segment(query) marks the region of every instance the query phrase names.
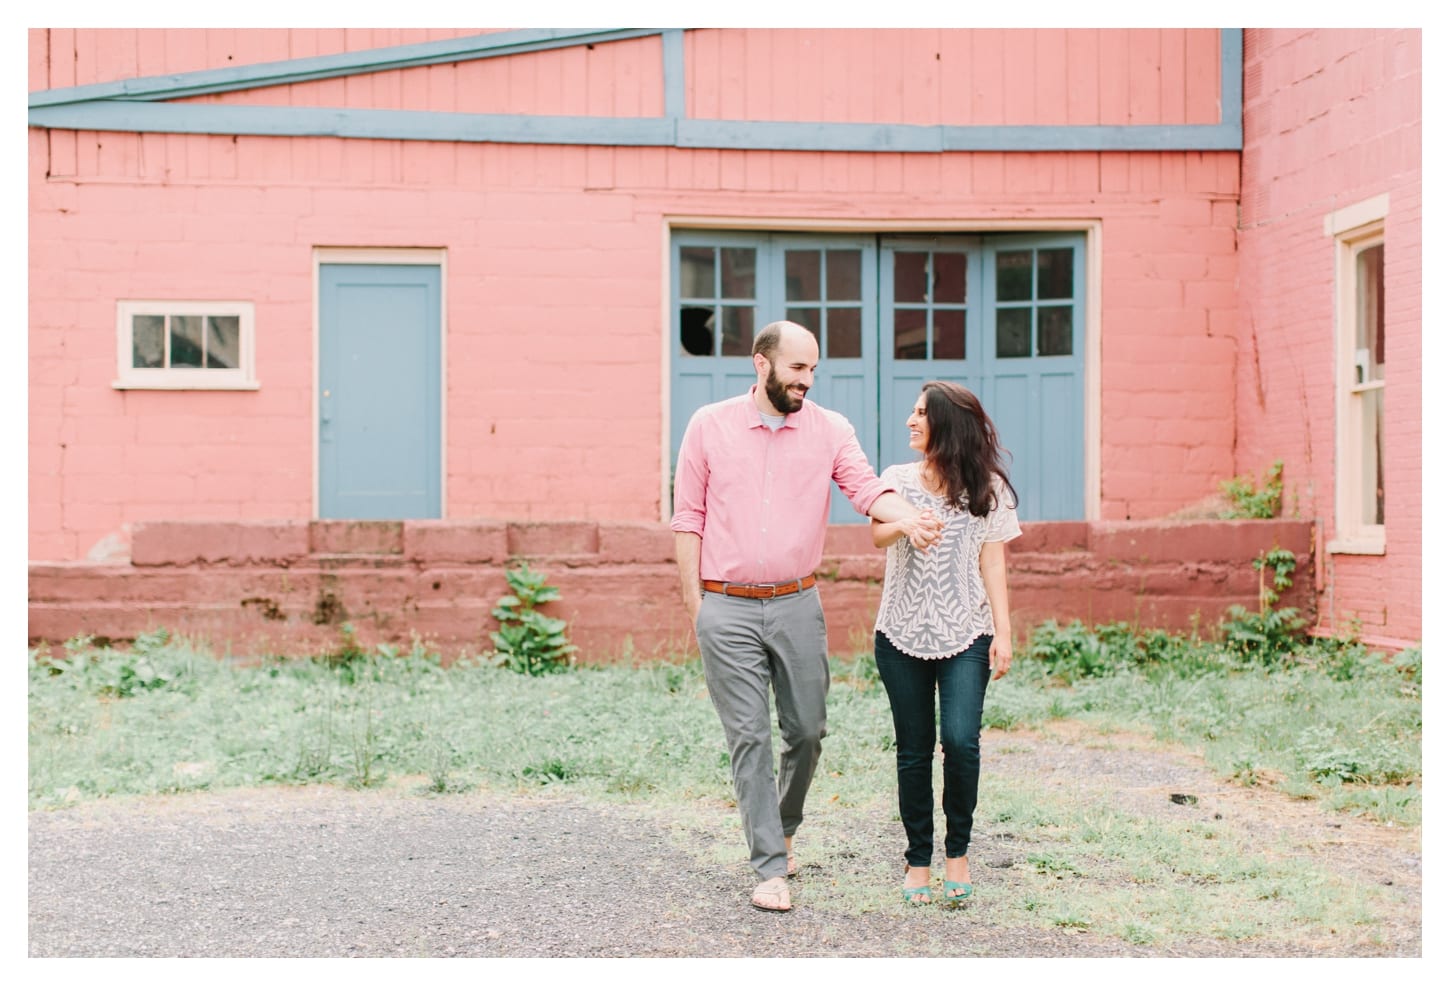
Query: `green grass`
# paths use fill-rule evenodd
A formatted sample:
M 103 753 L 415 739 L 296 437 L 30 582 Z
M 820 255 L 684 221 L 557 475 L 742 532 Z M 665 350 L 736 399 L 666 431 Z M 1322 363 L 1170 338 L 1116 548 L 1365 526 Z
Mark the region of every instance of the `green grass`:
M 475 790 L 550 792 L 619 805 L 648 817 L 711 866 L 741 867 L 743 853 L 725 745 L 697 662 L 582 668 L 533 678 L 479 661 L 443 666 L 429 653 L 346 649 L 324 660 L 277 660 L 244 667 L 155 634 L 126 651 L 74 642 L 59 663 L 32 656 L 29 678 L 29 801 L 32 809 L 53 809 L 95 798 L 275 784 L 403 785 L 418 796 L 442 796 Z M 1318 801 L 1324 808 L 1409 827 L 1419 826 L 1421 706 L 1418 653 L 1389 662 L 1353 649 L 1310 649 L 1274 667 L 1235 663 L 1191 647 L 1174 657 L 1073 661 L 1092 673 L 1064 673 L 1062 664 L 1023 652 L 1011 674 L 989 688 L 985 725 L 1006 734 L 1071 719 L 1104 734 L 1130 730 L 1164 745 L 1199 752 L 1223 778 Z M 999 889 L 977 895 L 975 921 L 1105 934 L 1139 945 L 1165 945 L 1184 937 L 1373 940 L 1378 887 L 1354 887 L 1303 854 L 1263 851 L 1231 822 L 1168 825 L 1127 812 L 1108 792 L 1053 791 L 996 773 L 985 763 L 978 820 L 984 831 L 1010 832 L 1013 859 L 1008 870 L 973 870 L 977 881 Z M 834 661 L 825 757 L 811 796 L 811 851 L 828 865 L 800 881 L 820 913 L 845 915 L 904 908 L 886 888 L 900 878 L 890 711 L 869 655 Z

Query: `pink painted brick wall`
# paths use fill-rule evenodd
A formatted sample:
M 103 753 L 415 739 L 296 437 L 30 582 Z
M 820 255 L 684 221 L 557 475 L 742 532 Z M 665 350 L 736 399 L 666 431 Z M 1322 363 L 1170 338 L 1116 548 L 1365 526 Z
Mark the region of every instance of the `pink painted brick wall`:
M 137 523 L 161 520 L 303 520 L 313 511 L 314 247 L 443 247 L 447 252 L 447 517 L 521 520 L 660 521 L 667 438 L 662 366 L 668 334 L 666 228 L 672 216 L 713 217 L 768 229 L 782 222 L 874 229 L 894 223 L 1092 222 L 1101 229 L 1101 333 L 1101 436 L 1101 519 L 1159 517 L 1211 494 L 1234 469 L 1235 209 L 1239 194 L 1237 153 L 843 154 L 429 143 L 31 131 L 30 138 L 30 346 L 38 362 L 30 391 L 31 559 L 81 560 Z M 131 298 L 238 299 L 256 303 L 259 391 L 244 393 L 114 391 L 116 301 Z M 78 31 L 31 49 L 33 88 L 176 70 L 274 50 L 279 42 L 242 31 L 167 33 L 164 60 L 137 34 L 137 62 L 104 66 L 90 33 Z M 1108 66 L 1134 47 L 1132 37 L 1105 33 L 1096 51 Z M 317 51 L 357 50 L 352 32 L 314 32 Z M 973 122 L 1024 118 L 999 102 L 973 107 Z M 1193 55 L 1195 77 L 1216 76 L 1217 62 Z M 48 56 L 66 45 L 85 55 L 69 62 Z M 176 44 L 200 45 L 205 52 L 181 59 Z M 1201 116 L 1185 86 L 1185 120 Z M 1074 110 L 1039 93 L 1054 114 Z
M 1258 474 L 1276 458 L 1285 461 L 1286 512 L 1318 520 L 1325 569 L 1318 609 L 1324 626 L 1341 631 L 1351 619 L 1361 621 L 1364 633 L 1413 640 L 1421 635 L 1422 506 L 1421 501 L 1421 39 L 1419 30 L 1359 29 L 1315 30 L 1246 30 L 1243 228 L 1240 233 L 1239 357 L 1236 376 L 1238 435 L 1234 471 Z M 1335 535 L 1335 264 L 1333 241 L 1323 230 L 1326 214 L 1385 193 L 1390 199 L 1385 225 L 1386 441 L 1386 549 L 1383 557 L 1328 554 L 1324 547 Z

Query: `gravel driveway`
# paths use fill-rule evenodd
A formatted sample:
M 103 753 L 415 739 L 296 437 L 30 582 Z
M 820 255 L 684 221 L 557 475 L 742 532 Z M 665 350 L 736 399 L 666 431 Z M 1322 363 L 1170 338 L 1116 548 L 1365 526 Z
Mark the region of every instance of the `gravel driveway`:
M 994 770 L 1032 772 L 1034 782 L 1060 786 L 1118 784 L 1122 804 L 1147 813 L 1230 812 L 1237 826 L 1254 826 L 1268 844 L 1335 854 L 1367 881 L 1392 888 L 1398 906 L 1380 928 L 1388 946 L 1373 953 L 1326 946 L 1309 951 L 1205 937 L 1167 950 L 1074 930 L 1003 927 L 937 908 L 846 915 L 811 903 L 829 894 L 830 869 L 848 861 L 813 859 L 802 829 L 802 874 L 793 884 L 796 908 L 786 915 L 757 913 L 745 900 L 754 880 L 743 859 L 734 867 L 711 864 L 709 846 L 691 853 L 667 820 L 631 807 L 485 792 L 428 797 L 409 789 L 266 788 L 97 802 L 29 816 L 29 954 L 33 957 L 385 957 L 1088 956 L 1273 956 L 1339 954 L 1421 955 L 1419 838 L 1220 783 L 1196 760 L 1121 743 L 1085 745 L 1069 736 L 984 735 L 984 756 Z M 1011 880 L 1011 834 L 988 831 L 974 850 L 981 884 Z M 889 887 L 900 853 L 895 825 L 884 818 L 868 837 L 880 842 L 882 883 Z M 1192 806 L 1173 804 L 1167 791 L 1196 791 Z

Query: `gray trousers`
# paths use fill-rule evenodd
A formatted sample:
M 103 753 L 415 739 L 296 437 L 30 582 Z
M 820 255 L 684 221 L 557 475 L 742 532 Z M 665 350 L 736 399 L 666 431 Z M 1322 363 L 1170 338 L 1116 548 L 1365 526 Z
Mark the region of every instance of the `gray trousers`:
M 826 698 L 829 682 L 825 619 L 815 587 L 788 596 L 758 600 L 705 592 L 695 628 L 709 694 L 721 721 L 730 754 L 732 777 L 752 866 L 762 879 L 786 876 L 785 836 L 793 836 L 802 819 L 804 802 L 817 766 L 826 727 Z M 778 779 L 773 769 L 769 691 L 773 686 L 782 745 Z

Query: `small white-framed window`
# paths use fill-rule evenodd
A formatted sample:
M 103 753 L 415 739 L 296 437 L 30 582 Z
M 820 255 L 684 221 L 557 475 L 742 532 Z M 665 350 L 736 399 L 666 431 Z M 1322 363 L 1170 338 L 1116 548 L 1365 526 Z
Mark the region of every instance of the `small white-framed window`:
M 1326 221 L 1326 231 L 1335 237 L 1336 273 L 1336 492 L 1335 533 L 1327 548 L 1336 553 L 1383 554 L 1385 549 L 1385 443 L 1386 365 L 1384 319 L 1385 305 L 1385 253 L 1384 220 L 1389 204 L 1385 195 L 1333 213 Z
M 116 389 L 161 389 L 246 390 L 257 389 L 254 361 L 254 306 L 248 302 L 220 301 L 119 301 L 117 307 L 118 373 L 113 385 Z

